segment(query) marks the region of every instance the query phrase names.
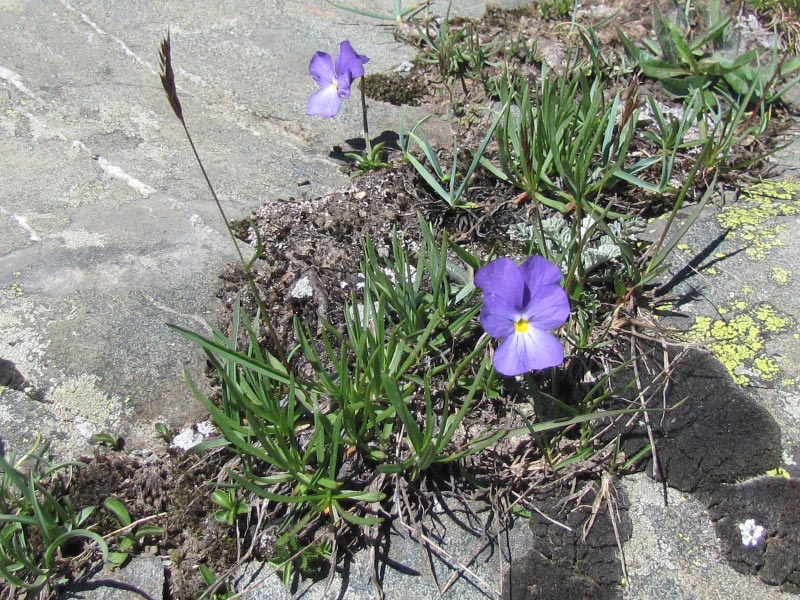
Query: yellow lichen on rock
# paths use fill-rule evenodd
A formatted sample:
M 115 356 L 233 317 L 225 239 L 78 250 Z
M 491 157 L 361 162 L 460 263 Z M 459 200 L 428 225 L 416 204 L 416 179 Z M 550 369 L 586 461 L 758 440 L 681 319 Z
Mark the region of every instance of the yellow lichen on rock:
M 783 331 L 790 327 L 793 323 L 793 319 L 789 316 L 781 313 L 771 305 L 766 303 L 762 303 L 753 308 L 754 317 L 763 324 L 765 331 L 775 333 Z
M 747 204 L 743 206 L 730 206 L 722 208 L 717 214 L 717 219 L 721 227 L 731 230 L 731 236 L 745 242 L 745 253 L 750 257 L 762 261 L 772 249 L 782 246 L 783 242 L 779 238 L 779 234 L 784 228 L 783 224 L 770 224 L 770 221 L 778 217 L 800 214 L 800 205 L 795 198 L 800 192 L 800 182 L 791 180 L 763 181 L 744 190 L 739 198 Z
M 771 357 L 760 356 L 754 359 L 754 367 L 756 371 L 763 380 L 774 380 L 780 372 L 780 368 L 776 361 Z
M 732 314 L 730 318 L 715 319 L 705 316 L 697 317 L 694 324 L 688 332 L 688 338 L 704 342 L 708 348 L 725 367 L 738 385 L 744 386 L 752 384 L 751 374 L 755 374 L 761 381 L 770 381 L 776 379 L 780 373 L 780 367 L 775 359 L 765 354 L 766 334 L 783 332 L 793 326 L 793 319 L 765 302 L 751 307 L 741 300 L 734 300 L 729 304 L 718 307 L 720 316 Z
M 779 285 L 784 286 L 788 285 L 789 280 L 791 273 L 788 269 L 785 269 L 781 267 L 773 266 L 770 270 L 770 279 L 775 283 Z
M 787 479 L 791 479 L 791 474 L 787 470 L 782 467 L 777 467 L 777 468 L 767 471 L 766 474 L 769 477 L 779 477 Z
M 777 200 L 790 201 L 796 200 L 797 195 L 800 194 L 800 181 L 791 179 L 783 180 L 766 180 L 752 186 L 743 191 L 744 196 L 755 201 L 772 202 Z

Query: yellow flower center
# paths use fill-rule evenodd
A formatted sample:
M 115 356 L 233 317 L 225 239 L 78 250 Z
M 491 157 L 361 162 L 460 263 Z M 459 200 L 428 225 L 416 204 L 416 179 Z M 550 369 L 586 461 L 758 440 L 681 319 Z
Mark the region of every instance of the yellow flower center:
M 515 329 L 516 333 L 524 333 L 528 331 L 530 327 L 529 322 L 524 319 L 519 319 L 515 324 Z

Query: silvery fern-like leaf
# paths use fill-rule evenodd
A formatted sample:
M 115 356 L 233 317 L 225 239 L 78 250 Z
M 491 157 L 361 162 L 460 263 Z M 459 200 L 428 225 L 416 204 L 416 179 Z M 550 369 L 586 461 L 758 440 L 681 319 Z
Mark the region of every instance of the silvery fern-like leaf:
M 555 217 L 550 217 L 542 221 L 542 228 L 546 236 L 552 237 L 556 237 L 560 235 L 560 233 L 566 229 L 566 223 L 563 218 Z
M 506 232 L 510 239 L 514 241 L 527 242 L 534 240 L 534 230 L 533 225 L 527 225 L 523 223 L 516 223 L 508 227 Z
M 540 227 L 545 239 L 546 250 L 550 258 L 560 263 L 560 268 L 565 271 L 570 267 L 571 258 L 577 250 L 578 241 L 584 237 L 590 229 L 594 228 L 582 248 L 580 260 L 584 271 L 593 280 L 609 280 L 619 275 L 623 267 L 615 262 L 622 254 L 621 244 L 627 244 L 635 238 L 630 231 L 641 226 L 640 219 L 631 219 L 607 221 L 602 231 L 597 227 L 595 219 L 588 215 L 583 218 L 578 232 L 574 232 L 564 218 L 559 216 L 549 217 L 541 221 Z M 514 241 L 529 242 L 536 240 L 537 226 L 525 223 L 516 223 L 507 229 L 508 237 Z

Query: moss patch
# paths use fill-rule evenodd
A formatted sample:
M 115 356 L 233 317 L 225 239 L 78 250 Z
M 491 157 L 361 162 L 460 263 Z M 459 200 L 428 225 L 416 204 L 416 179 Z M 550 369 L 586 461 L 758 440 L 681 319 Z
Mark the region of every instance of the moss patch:
M 427 85 L 421 78 L 414 75 L 395 72 L 381 73 L 368 75 L 363 78 L 363 83 L 366 95 L 373 99 L 390 103 L 394 105 L 419 105 L 422 99 L 427 93 Z

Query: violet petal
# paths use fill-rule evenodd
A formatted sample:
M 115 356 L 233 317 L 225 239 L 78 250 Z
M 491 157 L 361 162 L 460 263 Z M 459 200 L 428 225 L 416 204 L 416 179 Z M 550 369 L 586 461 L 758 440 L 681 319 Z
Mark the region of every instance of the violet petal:
M 351 84 L 352 80 L 349 75 L 345 73 L 346 74 L 339 74 L 337 80 L 338 84 L 337 87 L 337 91 L 340 98 L 345 99 L 350 98 L 350 92 Z
M 496 370 L 503 375 L 512 376 L 523 374 L 533 370 L 539 370 L 549 368 L 561 364 L 564 359 L 564 350 L 558 338 L 544 331 L 531 327 L 524 333 L 515 333 L 505 339 L 495 351 L 493 361 Z
M 542 330 L 551 330 L 561 326 L 569 319 L 570 309 L 569 301 L 566 292 L 557 284 L 551 284 L 540 287 L 537 293 L 532 296 L 523 313 L 532 325 Z
M 561 271 L 558 267 L 541 256 L 531 256 L 519 267 L 522 273 L 524 281 L 530 292 L 531 296 L 535 296 L 538 292 L 539 288 L 546 285 L 557 284 L 561 282 L 563 275 Z
M 490 262 L 477 271 L 474 280 L 475 285 L 484 292 L 484 303 L 492 304 L 499 299 L 505 305 L 518 311 L 523 309 L 523 297 L 525 285 L 520 268 L 509 258 L 499 258 Z
M 340 76 L 347 74 L 351 80 L 363 76 L 365 72 L 363 66 L 369 61 L 368 57 L 356 53 L 349 41 L 345 40 L 340 43 L 340 51 L 336 61 L 336 73 Z
M 515 330 L 514 323 L 514 317 L 518 314 L 513 309 L 505 305 L 498 299 L 495 303 L 491 304 L 484 302 L 481 312 L 480 319 L 481 324 L 486 333 L 492 337 L 502 339 L 507 337 L 513 334 Z
M 316 83 L 322 87 L 333 85 L 337 80 L 336 74 L 334 70 L 332 57 L 327 53 L 317 51 L 310 61 L 309 72 Z
M 307 114 L 311 116 L 321 116 L 327 118 L 333 117 L 338 113 L 341 103 L 336 87 L 332 85 L 322 87 L 309 98 L 307 108 Z

